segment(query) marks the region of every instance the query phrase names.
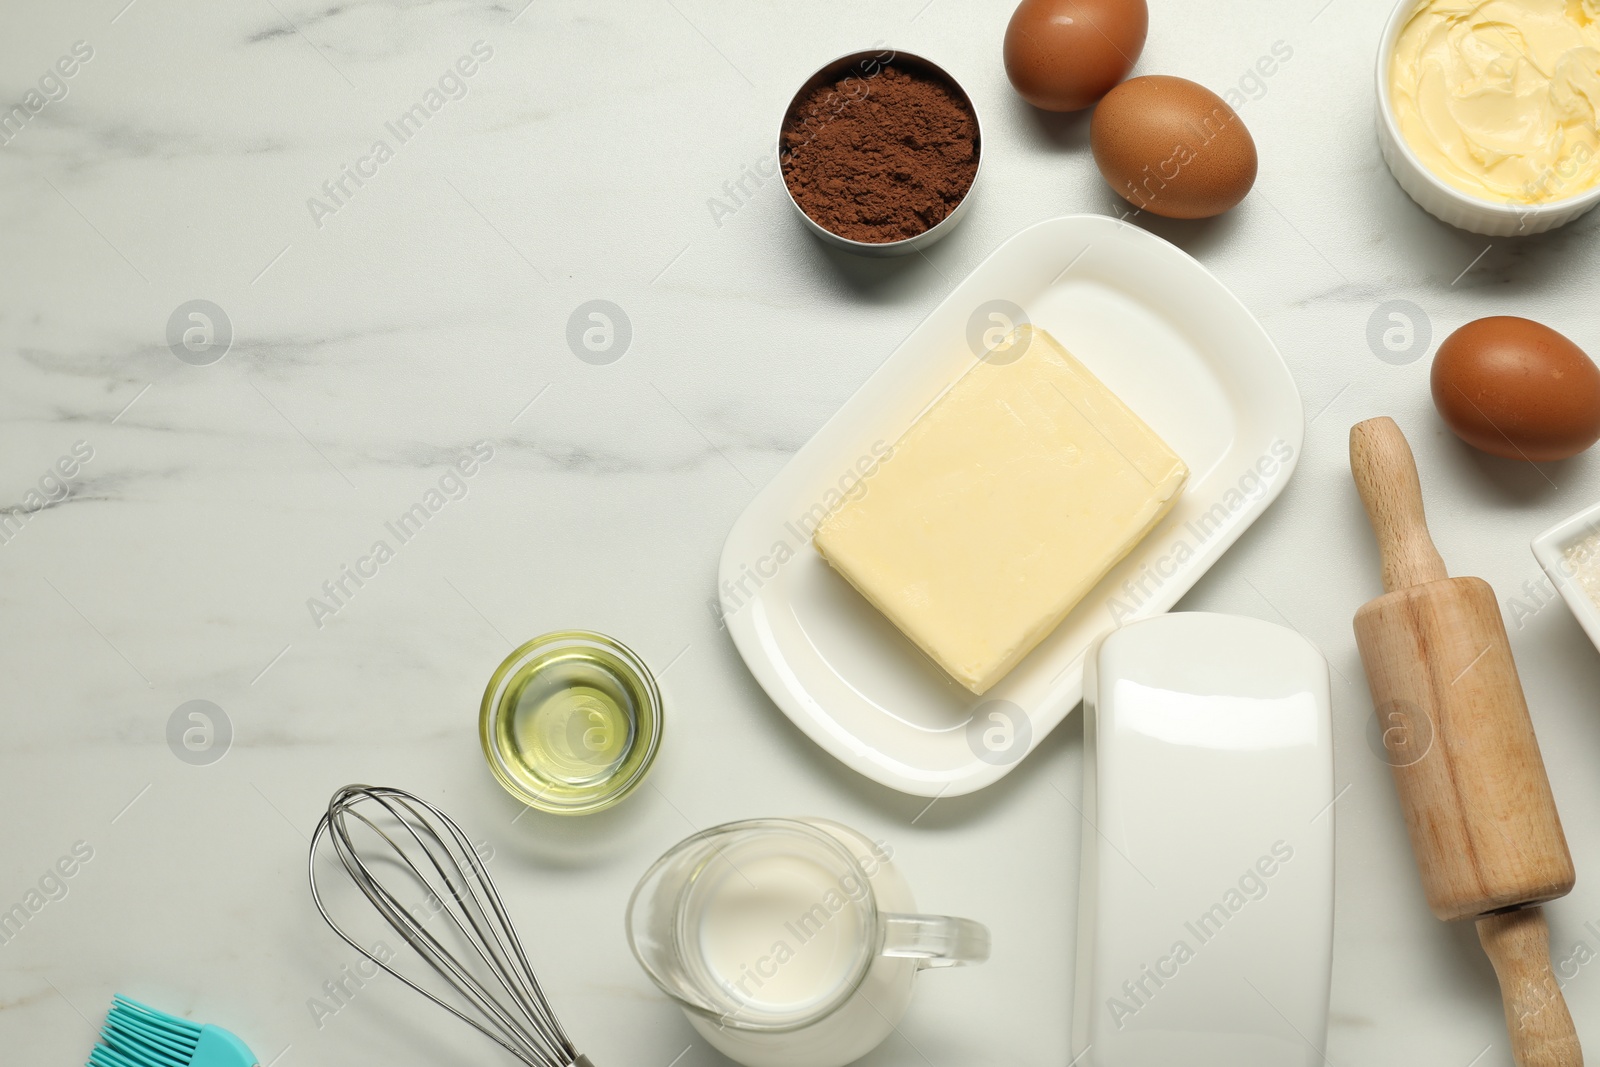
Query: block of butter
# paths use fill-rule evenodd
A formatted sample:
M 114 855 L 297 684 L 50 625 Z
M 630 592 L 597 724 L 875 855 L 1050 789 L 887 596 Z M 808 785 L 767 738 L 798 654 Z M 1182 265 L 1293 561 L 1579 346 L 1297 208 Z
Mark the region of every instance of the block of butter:
M 825 559 L 949 675 L 977 695 L 988 690 L 1055 628 L 1104 575 L 1148 533 L 1176 501 L 1189 469 L 1167 444 L 1048 333 L 1026 325 L 956 382 L 915 421 L 864 483 L 864 492 L 840 504 L 817 528 L 813 543 Z

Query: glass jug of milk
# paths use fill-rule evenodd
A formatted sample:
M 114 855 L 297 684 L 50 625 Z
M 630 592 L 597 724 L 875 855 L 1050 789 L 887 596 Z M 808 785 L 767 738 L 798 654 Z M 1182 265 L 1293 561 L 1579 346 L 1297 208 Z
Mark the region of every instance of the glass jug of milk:
M 750 1067 L 840 1067 L 863 1056 L 891 1034 L 910 1005 L 914 977 L 920 969 L 982 962 L 989 954 L 988 928 L 967 919 L 915 914 L 910 888 L 891 862 L 891 850 L 838 823 L 817 819 L 764 819 L 729 823 L 698 833 L 678 844 L 651 867 L 632 894 L 626 919 L 630 946 L 652 981 L 680 1005 L 697 1031 L 723 1054 Z

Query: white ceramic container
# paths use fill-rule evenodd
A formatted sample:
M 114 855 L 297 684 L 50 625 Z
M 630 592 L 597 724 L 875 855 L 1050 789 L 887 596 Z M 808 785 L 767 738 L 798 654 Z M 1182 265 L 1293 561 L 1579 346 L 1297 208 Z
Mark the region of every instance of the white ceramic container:
M 1488 200 L 1471 195 L 1446 183 L 1425 166 L 1404 139 L 1394 115 L 1389 84 L 1389 71 L 1397 40 L 1419 0 L 1400 0 L 1386 24 L 1378 51 L 1376 68 L 1377 130 L 1382 157 L 1402 188 L 1424 209 L 1443 222 L 1486 237 L 1528 236 L 1549 231 L 1575 220 L 1600 204 L 1600 186 L 1573 197 L 1545 204 L 1522 204 Z
M 754 499 L 731 529 L 719 565 L 718 602 L 724 623 L 749 668 L 776 705 L 818 744 L 852 768 L 892 788 L 924 796 L 954 796 L 978 789 L 1003 777 L 1080 702 L 1084 656 L 1095 640 L 1118 625 L 1169 610 L 1281 492 L 1299 460 L 1305 420 L 1297 387 L 1269 335 L 1226 287 L 1188 254 L 1138 227 L 1102 215 L 1049 219 L 1014 234 L 962 281 Z M 1171 511 L 1031 653 L 981 698 L 954 682 L 815 552 L 810 534 L 835 499 L 869 485 L 874 464 L 923 411 L 982 357 L 974 342 L 987 330 L 1015 326 L 1017 316 L 1048 330 L 1163 438 L 1190 467 L 1191 477 Z
M 1316 648 L 1292 630 L 1251 618 L 1207 613 L 1177 613 L 1137 622 L 1109 634 L 1092 654 L 1085 700 L 1085 772 L 1073 1060 L 1084 1067 L 1318 1067 L 1323 1061 L 1331 976 L 1333 910 L 1334 790 L 1328 665 Z
M 1549 528 L 1532 540 L 1531 548 L 1537 560 L 1592 642 L 1600 649 L 1600 604 L 1579 583 L 1575 566 L 1566 557 L 1567 548 L 1600 531 L 1600 502 Z

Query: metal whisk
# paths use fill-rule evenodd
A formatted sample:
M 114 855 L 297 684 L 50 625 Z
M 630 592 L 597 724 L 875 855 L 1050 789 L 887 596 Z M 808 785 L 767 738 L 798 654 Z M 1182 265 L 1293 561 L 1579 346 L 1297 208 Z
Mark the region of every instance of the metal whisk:
M 576 1051 L 548 1004 L 487 869 L 466 834 L 438 807 L 398 788 L 349 785 L 335 791 L 313 837 L 308 868 L 312 896 L 326 923 L 348 944 L 378 966 L 489 1037 L 529 1067 L 592 1067 L 588 1059 Z M 341 928 L 328 913 L 318 881 L 317 852 L 326 836 L 347 875 L 378 913 L 454 992 L 459 1008 L 381 960 Z M 453 955 L 441 938 L 458 941 L 474 951 Z

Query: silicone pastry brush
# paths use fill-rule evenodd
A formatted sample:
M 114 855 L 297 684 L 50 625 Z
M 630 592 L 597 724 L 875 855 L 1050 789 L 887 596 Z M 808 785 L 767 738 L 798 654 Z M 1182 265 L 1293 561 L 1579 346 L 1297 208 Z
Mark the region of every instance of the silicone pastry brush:
M 89 1067 L 257 1067 L 258 1060 L 239 1038 L 221 1027 L 201 1024 L 165 1013 L 118 994 L 109 1012 L 98 1043 L 90 1054 Z
M 1472 919 L 1499 980 L 1514 1059 L 1520 1067 L 1579 1067 L 1583 1059 L 1572 1020 L 1549 963 L 1549 929 L 1539 904 L 1567 894 L 1575 883 L 1574 869 L 1493 590 L 1480 578 L 1450 576 L 1428 533 L 1414 456 L 1393 420 L 1376 417 L 1351 428 L 1350 466 L 1379 544 L 1385 593 L 1360 608 L 1353 625 L 1378 719 L 1398 742 L 1387 751 L 1429 907 L 1441 921 Z

